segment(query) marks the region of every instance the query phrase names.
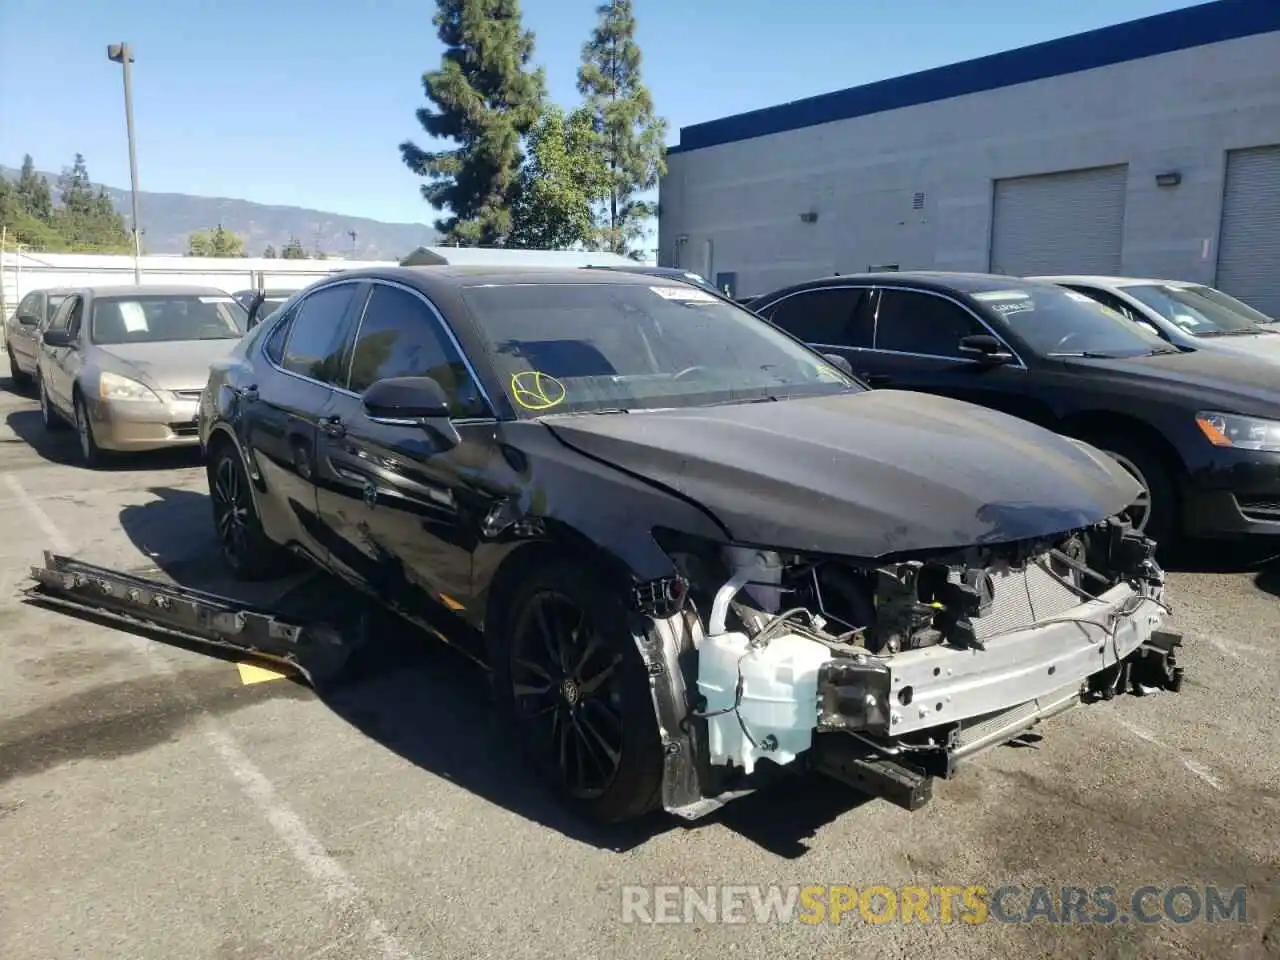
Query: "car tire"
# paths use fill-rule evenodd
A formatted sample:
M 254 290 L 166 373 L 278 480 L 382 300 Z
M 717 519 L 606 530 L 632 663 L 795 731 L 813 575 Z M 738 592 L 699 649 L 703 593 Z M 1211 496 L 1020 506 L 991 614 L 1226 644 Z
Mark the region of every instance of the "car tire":
M 1146 491 L 1145 520 L 1133 524 L 1156 541 L 1162 554 L 1167 556 L 1175 547 L 1180 534 L 1178 489 L 1172 472 L 1163 456 L 1146 439 L 1122 433 L 1091 436 L 1088 441 L 1114 459 L 1142 485 Z
M 215 451 L 207 466 L 207 472 L 215 531 L 225 562 L 238 579 L 252 581 L 276 579 L 292 571 L 286 551 L 268 538 L 263 529 L 244 465 L 237 451 L 228 444 Z
M 67 425 L 60 414 L 54 409 L 48 396 L 43 377 L 41 373 L 37 368 L 36 378 L 38 387 L 38 396 L 40 407 L 42 426 L 46 432 L 56 432 L 66 429 Z
M 22 371 L 19 367 L 15 356 L 10 346 L 6 346 L 6 350 L 10 369 L 10 379 L 12 387 L 19 391 L 25 392 L 29 390 L 32 385 L 32 378 L 30 374 Z
M 80 455 L 84 465 L 92 469 L 102 466 L 107 459 L 107 454 L 99 447 L 93 434 L 92 422 L 88 414 L 87 407 L 82 397 L 77 393 L 73 401 L 74 423 L 78 439 Z
M 503 719 L 532 770 L 569 809 L 584 819 L 606 824 L 633 820 L 660 808 L 663 755 L 646 669 L 627 625 L 631 621 L 620 599 L 589 570 L 577 564 L 553 561 L 532 569 L 503 602 L 505 613 L 489 625 L 488 647 L 496 697 Z

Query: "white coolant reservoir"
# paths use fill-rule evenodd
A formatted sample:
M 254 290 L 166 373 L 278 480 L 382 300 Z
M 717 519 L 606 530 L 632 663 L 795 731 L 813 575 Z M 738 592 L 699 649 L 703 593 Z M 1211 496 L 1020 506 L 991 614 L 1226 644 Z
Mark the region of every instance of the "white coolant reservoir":
M 782 634 L 760 648 L 750 648 L 747 637 L 742 633 L 728 632 L 705 638 L 699 645 L 698 689 L 706 701 L 705 712 L 719 715 L 707 718 L 710 760 L 716 764 L 731 762 L 751 773 L 758 758 L 766 757 L 778 764 L 789 763 L 811 746 L 818 710 L 817 671 L 831 657 L 828 647 L 793 634 Z M 739 672 L 742 679 L 742 697 L 734 709 Z

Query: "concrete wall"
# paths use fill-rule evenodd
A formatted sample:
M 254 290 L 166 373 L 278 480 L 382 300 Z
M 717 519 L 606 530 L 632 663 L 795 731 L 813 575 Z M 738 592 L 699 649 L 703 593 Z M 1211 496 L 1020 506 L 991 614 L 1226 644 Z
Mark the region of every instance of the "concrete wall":
M 660 190 L 659 262 L 692 268 L 713 279 L 717 271 L 737 271 L 739 295 L 755 295 L 809 277 L 867 270 L 870 265 L 896 263 L 903 268 L 987 271 L 991 239 L 993 179 L 1118 164 L 1129 164 L 1122 272 L 1214 283 L 1227 150 L 1280 143 L 1280 33 L 1272 32 L 960 97 L 670 155 Z M 1157 188 L 1154 176 L 1174 169 L 1183 175 L 1179 187 Z M 925 193 L 923 210 L 912 209 L 916 192 Z M 801 212 L 817 212 L 816 223 L 801 222 Z

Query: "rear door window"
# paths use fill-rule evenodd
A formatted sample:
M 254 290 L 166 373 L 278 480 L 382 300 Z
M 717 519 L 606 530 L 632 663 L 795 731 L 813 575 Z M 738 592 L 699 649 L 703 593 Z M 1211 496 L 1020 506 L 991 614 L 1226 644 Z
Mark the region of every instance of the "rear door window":
M 872 291 L 866 288 L 836 287 L 805 291 L 786 298 L 769 310 L 769 319 L 776 325 L 809 344 L 870 348 L 873 341 L 873 316 L 866 306 Z
M 979 321 L 961 306 L 940 296 L 928 293 L 886 287 L 881 289 L 877 313 L 875 347 L 879 350 L 935 357 L 966 359 L 959 349 L 960 340 L 967 336 L 988 333 Z
M 309 296 L 300 303 L 291 324 L 280 366 L 291 372 L 329 385 L 341 385 L 345 378 L 352 307 L 360 285 L 354 282 L 345 282 L 322 288 Z

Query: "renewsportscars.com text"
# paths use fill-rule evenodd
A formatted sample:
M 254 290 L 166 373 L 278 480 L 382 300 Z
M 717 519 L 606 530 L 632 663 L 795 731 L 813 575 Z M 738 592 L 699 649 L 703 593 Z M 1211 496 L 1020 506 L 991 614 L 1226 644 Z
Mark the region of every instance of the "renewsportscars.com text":
M 773 886 L 625 886 L 620 893 L 623 923 L 664 924 L 695 923 L 914 923 L 929 924 L 1038 923 L 1087 925 L 1246 922 L 1246 888 L 1180 885 L 1165 886 L 1147 885 L 1124 891 L 1115 887 L 1039 886 L 870 886 L 859 888 L 841 885 Z

